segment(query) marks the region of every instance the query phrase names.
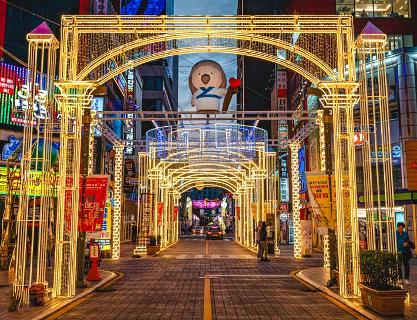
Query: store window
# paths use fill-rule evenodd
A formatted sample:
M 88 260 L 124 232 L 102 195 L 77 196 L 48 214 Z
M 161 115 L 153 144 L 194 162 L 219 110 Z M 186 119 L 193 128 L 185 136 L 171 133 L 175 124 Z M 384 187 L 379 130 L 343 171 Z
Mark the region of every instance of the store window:
M 410 17 L 409 6 L 409 0 L 336 0 L 336 10 L 338 14 L 344 14 L 346 15 L 351 14 L 358 18 L 363 18 L 394 17 L 392 18 L 399 17 L 406 18 Z
M 413 47 L 413 36 L 410 34 L 388 34 L 387 37 L 387 46 L 386 50 L 388 51 L 392 51 L 398 49 L 406 47 Z

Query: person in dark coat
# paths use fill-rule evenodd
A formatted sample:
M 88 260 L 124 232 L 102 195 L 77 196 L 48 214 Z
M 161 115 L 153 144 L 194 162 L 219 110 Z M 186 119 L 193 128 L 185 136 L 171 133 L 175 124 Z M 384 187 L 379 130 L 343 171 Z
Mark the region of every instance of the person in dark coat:
M 264 221 L 263 220 L 261 228 L 259 232 L 260 237 L 261 255 L 261 261 L 269 261 L 269 259 L 267 257 L 268 253 L 267 248 L 267 237 L 266 222 Z

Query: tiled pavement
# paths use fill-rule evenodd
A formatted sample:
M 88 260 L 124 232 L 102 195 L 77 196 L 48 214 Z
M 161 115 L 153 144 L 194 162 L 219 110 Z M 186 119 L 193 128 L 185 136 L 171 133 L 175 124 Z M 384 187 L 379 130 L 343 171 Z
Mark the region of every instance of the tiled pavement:
M 405 286 L 405 289 L 409 291 L 409 301 L 406 302 L 405 307 L 405 319 L 417 319 L 417 266 L 416 259 L 411 259 L 411 274 L 410 276 L 411 284 Z M 303 279 L 308 280 L 309 279 L 314 282 L 321 286 L 325 287 L 329 278 L 329 271 L 319 267 L 302 271 L 302 275 Z M 352 304 L 357 308 L 363 308 L 360 299 L 348 301 Z M 339 288 L 335 286 L 331 288 L 331 292 L 338 294 Z M 366 312 L 372 313 L 369 309 L 365 309 Z M 379 317 L 375 313 L 374 316 Z
M 118 261 L 106 261 L 102 266 L 107 269 L 124 272 L 126 276 L 114 284 L 113 291 L 96 292 L 85 301 L 63 315 L 58 319 L 97 319 L 101 320 L 118 319 L 126 320 L 133 319 L 203 319 L 205 298 L 204 289 L 205 277 L 209 277 L 210 284 L 212 319 L 355 319 L 316 292 L 310 290 L 291 278 L 290 271 L 297 269 L 318 266 L 322 262 L 318 259 L 295 261 L 288 256 L 261 263 L 252 258 L 238 259 L 229 257 L 252 255 L 249 251 L 230 241 L 183 240 L 154 258 L 136 259 L 125 258 Z M 178 255 L 204 257 L 191 259 L 175 259 Z M 222 258 L 212 258 L 217 255 Z

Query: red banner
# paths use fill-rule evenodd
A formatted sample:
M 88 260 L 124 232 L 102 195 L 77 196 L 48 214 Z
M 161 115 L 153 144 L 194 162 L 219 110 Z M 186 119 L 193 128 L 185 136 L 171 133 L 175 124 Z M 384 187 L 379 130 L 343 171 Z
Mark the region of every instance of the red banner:
M 80 178 L 79 185 L 79 200 L 78 205 L 79 209 L 78 216 L 78 232 L 88 232 L 101 231 L 103 222 L 107 194 L 108 182 L 108 176 L 93 175 L 85 178 L 85 186 L 84 205 L 82 205 L 83 193 L 83 183 L 82 178 Z M 71 190 L 65 190 L 65 214 L 66 230 L 71 232 L 71 223 L 73 212 L 73 202 Z M 72 186 L 72 179 L 67 177 L 67 187 Z
M 240 219 L 240 207 L 236 207 L 236 215 L 237 219 Z
M 93 176 L 95 175 L 85 177 L 85 182 L 84 203 L 82 198 L 83 186 L 80 181 L 79 191 L 80 189 L 80 204 L 78 226 L 78 230 L 81 232 L 86 232 L 101 231 L 102 227 L 106 202 L 108 183 L 108 176 Z
M 157 205 L 157 226 L 161 226 L 162 224 L 162 219 L 164 204 L 163 202 L 158 202 Z
M 173 209 L 173 220 L 176 221 L 178 220 L 178 214 L 179 210 L 178 206 L 174 206 Z

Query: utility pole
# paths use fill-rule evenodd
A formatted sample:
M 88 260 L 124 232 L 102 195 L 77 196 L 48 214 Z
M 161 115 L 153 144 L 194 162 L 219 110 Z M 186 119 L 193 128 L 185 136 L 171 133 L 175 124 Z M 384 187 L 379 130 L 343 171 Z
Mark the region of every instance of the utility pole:
M 332 156 L 331 149 L 332 151 L 331 135 L 333 131 L 332 126 L 332 118 L 331 109 L 324 109 L 324 125 L 325 141 L 326 163 L 326 173 L 328 177 L 329 191 L 329 199 L 330 211 L 332 214 L 334 205 L 333 202 L 332 177 L 333 172 L 332 163 Z M 336 284 L 336 276 L 334 272 L 337 266 L 337 242 L 335 229 L 331 228 L 328 228 L 329 243 L 330 277 L 327 284 L 329 288 Z
M 85 199 L 86 178 L 88 174 L 89 152 L 89 141 L 91 126 L 91 112 L 90 108 L 85 108 L 82 121 L 83 125 L 83 131 L 81 139 L 81 161 L 80 168 L 82 180 L 82 191 L 80 200 L 81 202 L 81 210 L 80 215 L 82 216 L 83 212 L 82 211 L 84 207 Z M 78 288 L 86 287 L 84 280 L 85 276 L 84 272 L 85 258 L 86 232 L 81 232 L 80 229 L 78 233 L 77 248 L 77 282 L 76 284 Z

